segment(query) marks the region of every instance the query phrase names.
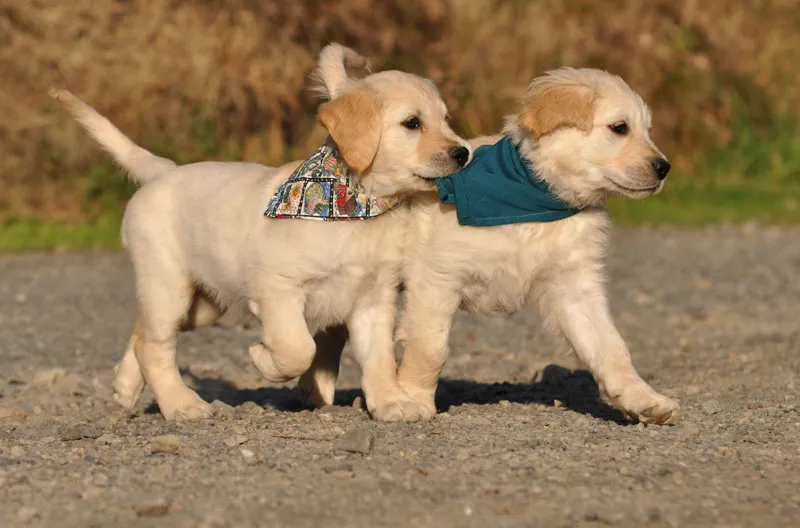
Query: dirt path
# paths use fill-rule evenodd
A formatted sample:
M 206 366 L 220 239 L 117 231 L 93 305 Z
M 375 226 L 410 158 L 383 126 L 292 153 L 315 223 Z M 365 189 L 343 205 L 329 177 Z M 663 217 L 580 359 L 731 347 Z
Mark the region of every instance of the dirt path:
M 597 400 L 596 387 L 588 374 L 549 364 L 575 367 L 561 342 L 542 333 L 533 314 L 478 320 L 459 314 L 452 338 L 453 351 L 439 399 L 441 414 L 429 424 L 377 424 L 351 405 L 357 396 L 357 368 L 347 360 L 336 407 L 314 412 L 304 411 L 294 390 L 263 386 L 244 349 L 254 338 L 253 330 L 211 328 L 182 337 L 178 353 L 188 381 L 218 408 L 214 420 L 185 425 L 167 423 L 152 409 L 149 391 L 133 415 L 121 412 L 110 399 L 111 369 L 122 352 L 136 313 L 130 271 L 125 255 L 110 253 L 0 258 L 0 516 L 1 526 L 381 526 L 800 526 L 800 230 L 749 229 L 619 231 L 615 236 L 610 263 L 613 310 L 640 372 L 653 386 L 682 401 L 686 417 L 674 428 L 621 424 L 620 415 Z

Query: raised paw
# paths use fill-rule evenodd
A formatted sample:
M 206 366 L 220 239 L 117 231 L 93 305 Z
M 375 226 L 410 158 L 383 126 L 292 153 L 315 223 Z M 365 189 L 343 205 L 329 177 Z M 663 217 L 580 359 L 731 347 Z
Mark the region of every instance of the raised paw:
M 642 380 L 637 381 L 625 387 L 614 396 L 609 394 L 612 403 L 630 417 L 634 417 L 645 424 L 666 425 L 673 424 L 681 415 L 680 405 L 674 400 L 658 393 Z
M 135 366 L 135 371 L 123 362 L 115 368 L 116 375 L 112 385 L 114 392 L 113 399 L 120 405 L 129 411 L 133 409 L 138 401 L 145 387 L 145 383 L 137 364 Z
M 282 383 L 290 381 L 293 377 L 287 377 L 277 369 L 271 354 L 269 350 L 260 342 L 249 347 L 248 351 L 253 364 L 261 373 L 268 382 L 273 383 Z
M 187 387 L 183 387 L 183 389 L 176 393 L 164 398 L 160 398 L 158 402 L 162 414 L 167 420 L 174 421 L 189 421 L 210 418 L 213 414 L 213 409 L 208 403 L 204 401 L 193 391 Z
M 427 406 L 414 401 L 410 399 L 398 399 L 385 402 L 378 405 L 372 406 L 368 404 L 369 412 L 374 419 L 379 421 L 394 422 L 402 421 L 407 422 L 423 421 L 430 420 L 435 414 L 435 408 L 432 413 Z

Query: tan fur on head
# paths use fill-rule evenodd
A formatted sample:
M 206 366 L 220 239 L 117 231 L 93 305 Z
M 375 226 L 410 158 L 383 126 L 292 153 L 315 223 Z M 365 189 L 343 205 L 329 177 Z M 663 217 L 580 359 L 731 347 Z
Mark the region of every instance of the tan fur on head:
M 565 67 L 548 72 L 532 82 L 521 103 L 520 113 L 507 118 L 505 131 L 518 145 L 521 153 L 536 169 L 538 177 L 546 181 L 555 194 L 573 206 L 580 208 L 603 205 L 609 196 L 618 195 L 639 199 L 658 193 L 665 184 L 666 172 L 658 173 L 656 167 L 669 163 L 649 136 L 651 116 L 648 107 L 638 94 L 619 77 L 598 69 L 578 69 Z
M 594 87 L 586 83 L 573 69 L 564 68 L 548 72 L 532 82 L 524 99 L 523 108 L 518 121 L 519 126 L 530 133 L 535 138 L 539 138 L 563 127 L 573 127 L 586 132 L 591 131 L 597 93 Z
M 357 88 L 321 106 L 319 112 L 319 119 L 322 125 L 328 130 L 348 165 L 359 173 L 368 169 L 376 154 L 380 143 L 381 133 L 381 103 L 378 93 L 368 85 L 362 85 Z

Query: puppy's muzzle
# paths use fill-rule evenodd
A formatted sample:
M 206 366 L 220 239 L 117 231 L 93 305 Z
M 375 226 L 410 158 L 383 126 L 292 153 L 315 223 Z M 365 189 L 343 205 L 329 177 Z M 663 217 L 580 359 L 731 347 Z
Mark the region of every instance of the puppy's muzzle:
M 671 168 L 669 161 L 663 158 L 657 158 L 653 160 L 652 159 L 651 163 L 656 176 L 660 180 L 664 180 L 667 176 Z

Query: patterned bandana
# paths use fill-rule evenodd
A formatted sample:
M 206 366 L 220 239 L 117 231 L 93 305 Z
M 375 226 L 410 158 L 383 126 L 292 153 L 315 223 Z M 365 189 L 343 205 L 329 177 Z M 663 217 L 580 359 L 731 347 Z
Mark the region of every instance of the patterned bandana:
M 278 219 L 285 218 L 297 218 L 327 221 L 338 221 L 361 220 L 375 217 L 393 208 L 398 203 L 398 199 L 370 197 L 363 188 L 357 173 L 348 167 L 330 136 L 321 147 L 294 172 L 285 183 L 281 185 L 267 207 L 265 216 Z

